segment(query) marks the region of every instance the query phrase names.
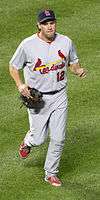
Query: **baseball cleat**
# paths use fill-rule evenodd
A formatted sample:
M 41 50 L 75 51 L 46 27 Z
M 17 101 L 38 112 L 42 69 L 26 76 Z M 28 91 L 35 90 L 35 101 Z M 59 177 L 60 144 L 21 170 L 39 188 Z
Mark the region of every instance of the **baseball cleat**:
M 31 148 L 32 147 L 27 146 L 29 145 L 24 144 L 24 141 L 20 146 L 19 152 L 20 158 L 27 158 L 30 152 Z
M 45 177 L 45 181 L 49 183 L 53 186 L 54 186 L 58 187 L 62 185 L 61 181 L 55 176 L 48 176 L 50 177 Z

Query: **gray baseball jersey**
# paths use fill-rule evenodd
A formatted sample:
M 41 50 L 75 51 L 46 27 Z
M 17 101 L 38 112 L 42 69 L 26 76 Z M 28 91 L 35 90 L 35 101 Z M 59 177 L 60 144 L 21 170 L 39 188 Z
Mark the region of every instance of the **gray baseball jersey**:
M 67 82 L 67 80 L 66 73 L 68 64 L 78 63 L 78 58 L 73 44 L 71 40 L 66 36 L 56 33 L 56 37 L 54 41 L 52 43 L 48 43 L 39 38 L 38 34 L 34 34 L 31 36 L 23 40 L 17 49 L 12 58 L 10 61 L 10 65 L 19 70 L 23 68 L 25 81 L 26 84 L 39 90 L 42 92 L 48 92 L 52 91 L 59 90 L 65 86 Z

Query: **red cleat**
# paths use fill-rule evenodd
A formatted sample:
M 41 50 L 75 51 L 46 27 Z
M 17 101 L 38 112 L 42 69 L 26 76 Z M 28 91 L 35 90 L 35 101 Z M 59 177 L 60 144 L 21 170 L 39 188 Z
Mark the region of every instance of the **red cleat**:
M 54 186 L 58 187 L 62 185 L 61 181 L 55 176 L 50 176 L 46 178 L 45 176 L 45 181 L 49 183 L 53 186 Z
M 20 145 L 19 154 L 21 159 L 22 158 L 27 158 L 30 152 L 31 149 L 32 148 L 27 145 L 23 143 Z

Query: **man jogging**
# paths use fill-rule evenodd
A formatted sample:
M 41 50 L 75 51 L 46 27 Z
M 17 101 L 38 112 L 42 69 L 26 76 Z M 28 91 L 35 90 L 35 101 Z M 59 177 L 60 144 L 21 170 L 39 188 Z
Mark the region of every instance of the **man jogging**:
M 48 130 L 50 130 L 50 140 L 44 166 L 45 174 L 45 181 L 49 182 L 52 186 L 61 186 L 62 182 L 57 175 L 59 171 L 59 164 L 64 144 L 65 138 L 66 125 L 67 109 L 67 96 L 66 92 L 67 78 L 66 74 L 68 68 L 76 75 L 80 77 L 85 77 L 86 75 L 85 70 L 80 66 L 76 51 L 72 42 L 68 37 L 60 34 L 56 32 L 56 18 L 54 12 L 51 10 L 42 10 L 38 15 L 37 24 L 39 31 L 31 36 L 23 40 L 17 49 L 10 61 L 10 73 L 15 82 L 18 89 L 21 94 L 27 97 L 30 97 L 30 92 L 28 87 L 36 89 L 43 93 L 43 97 L 44 105 L 37 114 L 34 109 L 28 109 L 29 124 L 30 124 L 29 130 L 20 146 L 19 152 L 20 158 L 26 158 L 29 154 L 32 149 L 32 147 L 40 145 L 44 142 L 48 135 Z M 23 82 L 18 71 L 23 68 L 25 82 Z

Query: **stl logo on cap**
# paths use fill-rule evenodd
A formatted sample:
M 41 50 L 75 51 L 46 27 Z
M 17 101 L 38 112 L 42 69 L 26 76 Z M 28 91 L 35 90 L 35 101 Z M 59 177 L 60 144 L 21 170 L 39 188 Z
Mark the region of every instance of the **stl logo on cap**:
M 47 10 L 45 10 L 45 14 L 46 16 L 50 16 L 50 12 Z

